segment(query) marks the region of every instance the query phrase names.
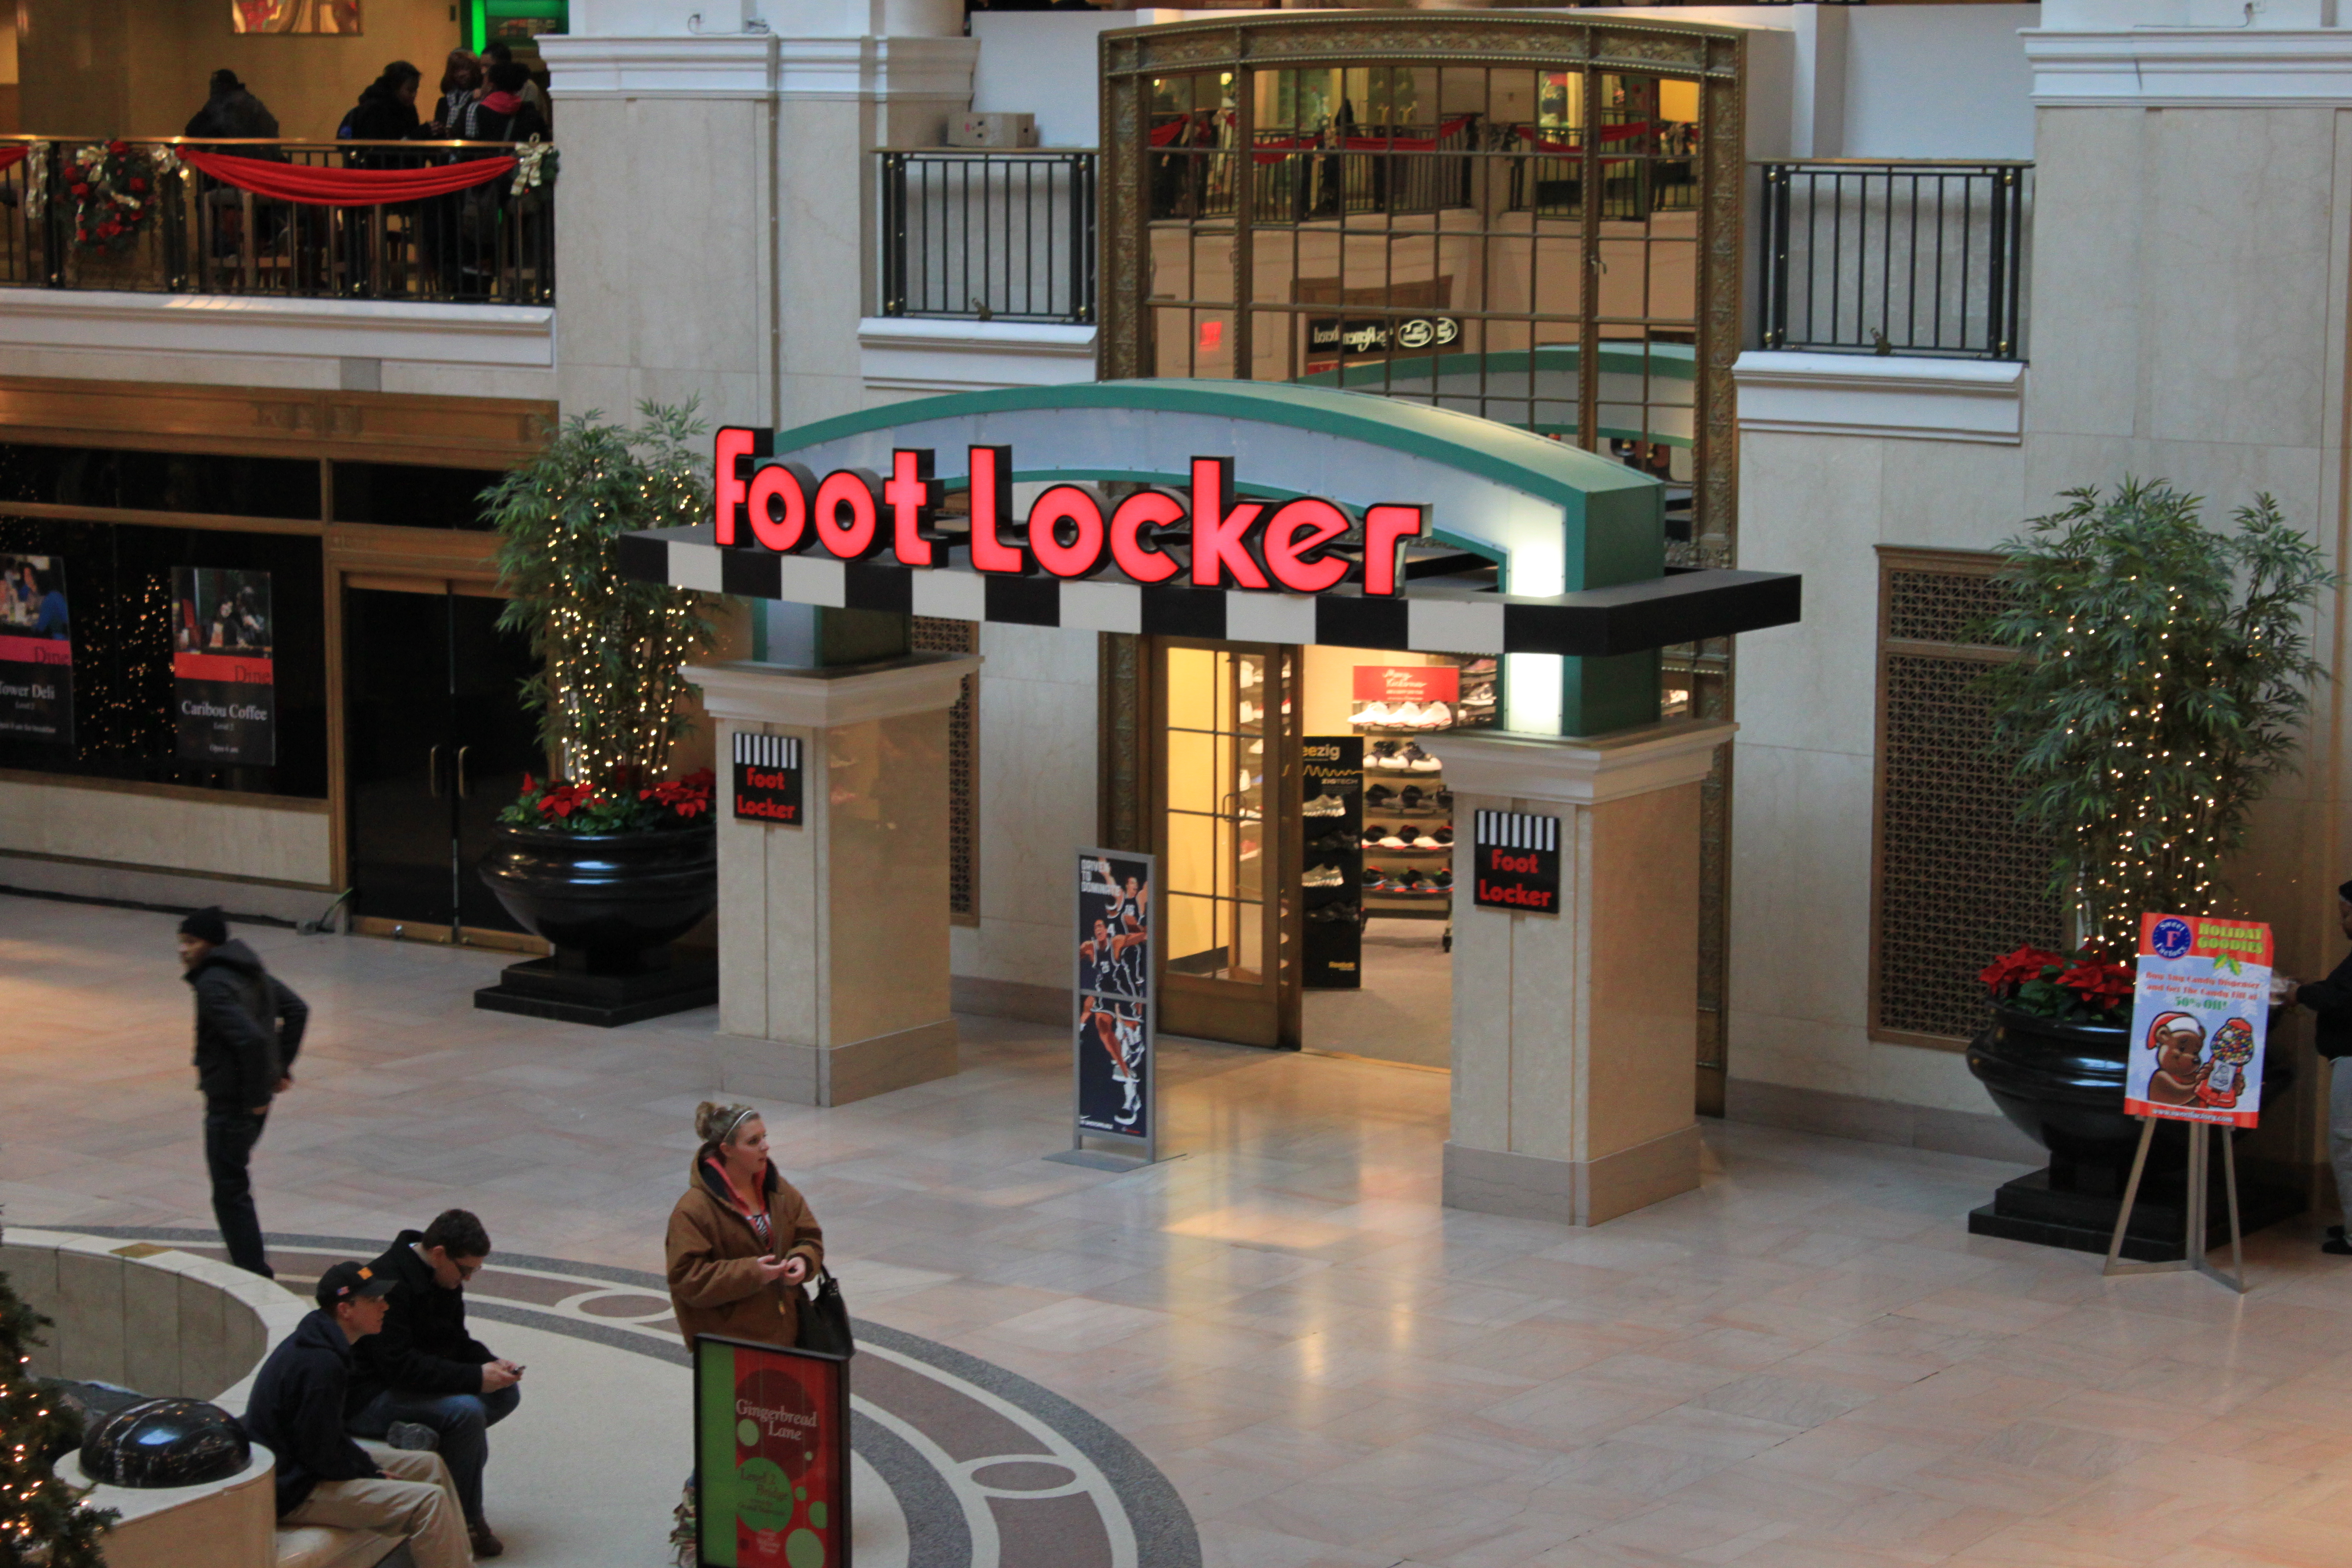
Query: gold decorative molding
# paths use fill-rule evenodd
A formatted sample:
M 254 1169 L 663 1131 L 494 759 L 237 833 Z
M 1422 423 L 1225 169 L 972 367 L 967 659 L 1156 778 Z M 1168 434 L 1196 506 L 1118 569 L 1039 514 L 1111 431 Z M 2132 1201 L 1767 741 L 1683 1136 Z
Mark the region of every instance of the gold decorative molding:
M 0 441 L 209 452 L 232 455 L 331 458 L 504 468 L 527 460 L 544 445 L 557 420 L 556 405 L 545 401 L 115 382 L 66 378 L 0 377 Z

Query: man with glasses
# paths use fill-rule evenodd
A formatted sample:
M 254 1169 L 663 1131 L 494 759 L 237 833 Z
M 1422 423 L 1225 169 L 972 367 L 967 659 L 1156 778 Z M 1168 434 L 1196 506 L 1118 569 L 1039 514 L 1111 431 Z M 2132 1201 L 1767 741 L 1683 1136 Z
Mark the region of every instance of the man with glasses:
M 454 1480 L 475 1557 L 496 1557 L 504 1548 L 484 1518 L 482 1497 L 488 1430 L 518 1406 L 522 1366 L 497 1358 L 466 1331 L 464 1286 L 482 1267 L 491 1247 L 484 1226 L 469 1210 L 451 1209 L 437 1215 L 424 1231 L 404 1230 L 371 1268 L 393 1283 L 383 1329 L 357 1343 L 346 1426 L 354 1436 L 383 1438 L 397 1448 L 436 1448 Z

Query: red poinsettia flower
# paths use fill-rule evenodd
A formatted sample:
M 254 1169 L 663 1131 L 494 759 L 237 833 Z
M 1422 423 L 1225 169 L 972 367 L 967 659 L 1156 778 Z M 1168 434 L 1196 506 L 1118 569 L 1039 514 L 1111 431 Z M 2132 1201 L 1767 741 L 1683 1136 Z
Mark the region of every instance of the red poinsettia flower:
M 530 773 L 526 772 L 522 779 L 521 793 L 527 795 L 535 793 L 539 787 Z
M 133 177 L 128 183 L 128 188 L 134 193 L 143 193 L 147 188 L 147 183 L 142 177 Z
M 85 183 L 77 182 L 70 184 L 69 188 L 72 195 L 79 198 L 86 198 L 89 192 L 89 186 Z
M 2055 984 L 2075 991 L 2085 998 L 2111 1007 L 2133 995 L 2135 973 L 2130 967 L 2086 954 L 2082 960 L 2058 975 Z
M 2063 955 L 2034 948 L 2028 944 L 1998 958 L 1979 973 L 1979 980 L 1997 994 L 2038 977 L 2049 967 L 2062 967 L 2067 963 Z
M 110 153 L 119 155 L 127 151 L 127 144 L 119 140 L 110 142 L 107 145 L 107 149 Z

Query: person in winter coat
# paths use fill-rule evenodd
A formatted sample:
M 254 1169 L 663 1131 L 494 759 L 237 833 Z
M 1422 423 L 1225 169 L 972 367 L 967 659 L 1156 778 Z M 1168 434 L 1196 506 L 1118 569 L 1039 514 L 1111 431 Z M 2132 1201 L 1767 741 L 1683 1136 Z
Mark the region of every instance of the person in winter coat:
M 278 121 L 262 101 L 249 92 L 233 70 L 223 68 L 211 73 L 208 100 L 187 123 L 183 133 L 189 138 L 259 139 L 275 140 L 281 135 Z M 238 150 L 249 155 L 252 150 Z
M 548 129 L 544 116 L 527 98 L 525 89 L 532 86 L 528 71 L 522 65 L 510 60 L 493 63 L 487 68 L 488 89 L 479 99 L 465 106 L 456 117 L 454 135 L 462 140 L 500 142 L 523 142 L 536 135 L 544 139 Z
M 483 63 L 467 50 L 456 49 L 447 54 L 431 128 L 435 139 L 450 137 L 463 110 L 477 98 L 483 82 Z
M 366 1267 L 349 1261 L 332 1264 L 320 1278 L 313 1296 L 318 1304 L 273 1351 L 257 1373 L 243 1422 L 250 1437 L 274 1454 L 277 1512 L 280 1523 L 368 1531 L 405 1541 L 418 1568 L 467 1568 L 471 1562 L 449 1473 L 436 1453 L 354 1443 L 343 1429 L 354 1344 L 381 1330 L 394 1281 Z
M 802 1194 L 779 1177 L 770 1161 L 764 1121 L 750 1105 L 704 1103 L 698 1108 L 695 1127 L 702 1142 L 688 1172 L 688 1187 L 672 1210 L 666 1241 L 667 1278 L 680 1331 L 689 1351 L 703 1333 L 789 1347 L 796 1342 L 801 1285 L 814 1278 L 824 1262 L 823 1234 Z
M 404 1229 L 370 1268 L 393 1283 L 382 1331 L 357 1344 L 347 1430 L 359 1436 L 382 1437 L 397 1423 L 419 1424 L 436 1434 L 436 1450 L 449 1468 L 476 1558 L 498 1557 L 504 1548 L 483 1517 L 483 1474 L 488 1457 L 487 1430 L 518 1407 L 522 1367 L 498 1358 L 467 1331 L 463 1286 L 482 1266 L 491 1247 L 485 1228 L 475 1214 L 452 1208 L 436 1216 L 425 1230 Z
M 248 1164 L 275 1097 L 292 1086 L 291 1069 L 309 1016 L 308 1007 L 295 993 L 268 973 L 258 957 L 243 942 L 231 939 L 222 912 L 215 906 L 189 914 L 178 927 L 178 952 L 195 1002 L 194 1064 L 205 1101 L 205 1147 L 215 1220 L 235 1265 L 271 1279 L 251 1191 Z
M 2314 1045 L 2318 1055 L 2330 1062 L 2328 1138 L 2330 1159 L 2340 1207 L 2352 1218 L 2352 1067 L 2345 1059 L 2352 1057 L 2352 956 L 2346 957 L 2320 982 L 2299 982 L 2282 974 L 2274 974 L 2272 986 L 2273 1004 L 2285 1006 L 2302 1005 L 2315 1012 Z M 2329 1226 L 2321 1251 L 2338 1256 L 2352 1256 L 2352 1246 L 2343 1224 Z M 2347 938 L 2352 938 L 2352 880 L 2338 887 L 2338 921 Z
M 339 132 L 339 139 L 365 142 L 402 141 L 418 139 L 421 124 L 415 105 L 423 73 L 404 59 L 387 63 L 381 76 L 363 89 L 354 108 L 348 112 Z

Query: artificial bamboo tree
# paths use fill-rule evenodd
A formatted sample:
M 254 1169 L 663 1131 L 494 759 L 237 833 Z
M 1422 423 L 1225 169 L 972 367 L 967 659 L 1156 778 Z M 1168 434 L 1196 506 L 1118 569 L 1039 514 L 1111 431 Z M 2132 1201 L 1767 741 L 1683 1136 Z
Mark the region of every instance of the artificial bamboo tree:
M 680 704 L 692 689 L 680 667 L 714 635 L 705 595 L 625 575 L 618 562 L 621 535 L 631 531 L 691 525 L 708 520 L 710 500 L 694 404 L 667 406 L 646 402 L 635 431 L 607 425 L 599 411 L 572 417 L 533 461 L 510 472 L 484 498 L 499 535 L 500 582 L 512 595 L 499 625 L 525 632 L 542 668 L 523 684 L 524 701 L 538 713 L 551 770 L 583 788 L 628 794 L 662 773 L 673 741 L 688 727 Z
M 2314 542 L 2288 522 L 2267 493 L 2235 512 L 2233 533 L 2207 527 L 2200 500 L 2168 485 L 2126 479 L 2107 496 L 2086 487 L 2004 544 L 2006 606 L 1978 627 L 1980 639 L 2018 653 L 1986 674 L 1996 741 L 2014 755 L 2021 822 L 2049 835 L 2054 845 L 2050 892 L 2071 913 L 2076 940 L 2111 957 L 2135 952 L 2141 911 L 2213 913 L 2225 893 L 2219 868 L 2242 841 L 2251 807 L 2292 760 L 2311 683 L 2325 672 L 2312 657 L 2305 621 L 2321 592 L 2338 584 Z

